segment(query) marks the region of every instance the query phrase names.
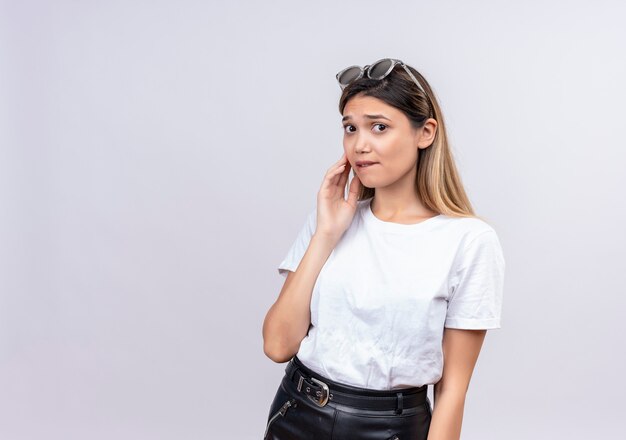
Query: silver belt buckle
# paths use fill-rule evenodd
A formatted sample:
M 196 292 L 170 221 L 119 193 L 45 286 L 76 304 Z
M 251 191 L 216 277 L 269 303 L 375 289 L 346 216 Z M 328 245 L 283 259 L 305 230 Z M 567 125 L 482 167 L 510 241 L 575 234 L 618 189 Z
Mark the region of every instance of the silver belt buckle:
M 319 406 L 322 407 L 326 405 L 329 399 L 329 389 L 328 385 L 321 381 L 313 377 L 310 377 L 310 380 L 322 387 L 322 391 L 317 391 L 318 399 L 316 399 L 308 394 L 307 397 L 314 402 Z

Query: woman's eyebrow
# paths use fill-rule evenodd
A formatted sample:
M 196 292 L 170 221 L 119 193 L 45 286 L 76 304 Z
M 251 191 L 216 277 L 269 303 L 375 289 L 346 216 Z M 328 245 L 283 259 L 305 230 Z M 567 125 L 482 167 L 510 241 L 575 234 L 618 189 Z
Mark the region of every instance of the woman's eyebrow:
M 385 116 L 381 114 L 377 114 L 371 115 L 367 114 L 363 117 L 370 119 L 385 119 L 391 121 L 390 119 Z M 342 118 L 342 122 L 348 120 L 352 119 L 352 117 L 351 115 L 347 115 Z

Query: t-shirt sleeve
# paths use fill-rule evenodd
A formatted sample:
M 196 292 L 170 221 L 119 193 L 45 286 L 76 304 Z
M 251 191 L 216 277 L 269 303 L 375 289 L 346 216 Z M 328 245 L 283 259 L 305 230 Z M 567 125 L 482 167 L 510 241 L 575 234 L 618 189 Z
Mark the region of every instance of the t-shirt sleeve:
M 465 245 L 462 251 L 457 257 L 451 274 L 450 289 L 447 311 L 444 327 L 448 328 L 469 329 L 495 329 L 501 327 L 501 318 L 505 265 L 502 249 L 496 232 L 492 229 L 482 232 Z
M 317 207 L 314 210 L 310 212 L 305 222 L 295 240 L 292 244 L 285 256 L 278 266 L 278 273 L 286 278 L 289 271 L 295 272 L 308 247 L 312 236 L 316 229 L 317 211 Z

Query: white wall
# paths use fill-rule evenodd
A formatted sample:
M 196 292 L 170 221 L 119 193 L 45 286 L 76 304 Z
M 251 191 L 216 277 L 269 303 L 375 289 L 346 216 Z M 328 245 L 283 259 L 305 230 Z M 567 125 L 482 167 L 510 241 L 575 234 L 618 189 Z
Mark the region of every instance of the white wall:
M 491 219 L 501 239 L 507 261 L 502 329 L 489 332 L 470 386 L 463 426 L 463 440 L 621 438 L 625 361 L 623 346 L 625 215 L 624 130 L 626 7 L 620 1 L 428 2 L 320 1 L 316 2 L 86 1 L 1 1 L 0 6 L 0 438 L 10 440 L 43 439 L 261 439 L 269 406 L 285 368 L 263 356 L 261 329 L 263 319 L 283 283 L 276 269 L 312 206 L 324 172 L 342 153 L 336 72 L 350 64 L 365 64 L 387 56 L 403 59 L 426 75 L 440 99 L 464 182 L 478 213 Z

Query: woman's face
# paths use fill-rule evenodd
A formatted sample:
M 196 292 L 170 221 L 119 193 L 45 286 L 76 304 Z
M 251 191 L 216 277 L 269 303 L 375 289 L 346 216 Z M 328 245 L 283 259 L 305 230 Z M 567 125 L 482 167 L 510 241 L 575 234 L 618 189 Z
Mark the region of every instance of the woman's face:
M 365 187 L 373 188 L 384 187 L 395 182 L 416 170 L 416 164 L 418 153 L 418 148 L 425 148 L 432 144 L 434 133 L 433 125 L 434 119 L 429 119 L 424 127 L 416 130 L 411 126 L 409 120 L 404 113 L 397 109 L 376 98 L 362 95 L 357 95 L 350 99 L 344 108 L 342 122 L 344 131 L 343 138 L 344 151 L 351 166 Z M 358 166 L 360 161 L 369 161 L 377 163 L 366 167 Z

